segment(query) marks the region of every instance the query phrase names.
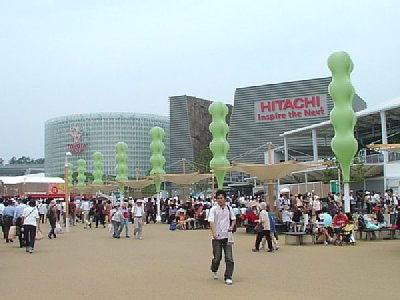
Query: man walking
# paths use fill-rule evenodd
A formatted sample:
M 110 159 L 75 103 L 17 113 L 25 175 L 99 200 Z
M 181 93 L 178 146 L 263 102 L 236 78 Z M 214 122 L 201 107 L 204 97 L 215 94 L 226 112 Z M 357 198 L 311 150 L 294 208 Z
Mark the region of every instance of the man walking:
M 90 215 L 89 217 L 90 208 L 90 204 L 88 200 L 89 199 L 84 199 L 84 202 L 82 204 L 81 209 L 82 207 L 83 216 L 84 228 L 86 229 L 88 225 L 91 229 Z
M 15 208 L 14 215 L 14 221 L 16 228 L 16 235 L 18 236 L 19 240 L 20 248 L 23 248 L 24 246 L 24 233 L 22 229 L 23 227 L 23 219 L 22 217 L 24 210 L 26 207 L 27 200 L 18 199 L 18 204 Z
M 228 285 L 233 285 L 232 276 L 234 268 L 234 265 L 232 249 L 232 244 L 228 242 L 228 237 L 236 223 L 236 218 L 232 210 L 226 204 L 226 193 L 222 189 L 216 192 L 217 205 L 211 208 L 208 218 L 212 235 L 212 239 L 213 257 L 211 266 L 211 270 L 213 275 L 213 279 L 217 281 L 218 277 L 217 273 L 222 257 L 222 250 L 224 250 L 226 269 L 224 276 L 225 283 Z
M 132 209 L 132 217 L 134 221 L 134 237 L 140 240 L 144 237 L 142 233 L 143 229 L 143 225 L 145 218 L 145 211 L 143 205 L 143 200 L 139 199 L 138 199 L 134 205 Z

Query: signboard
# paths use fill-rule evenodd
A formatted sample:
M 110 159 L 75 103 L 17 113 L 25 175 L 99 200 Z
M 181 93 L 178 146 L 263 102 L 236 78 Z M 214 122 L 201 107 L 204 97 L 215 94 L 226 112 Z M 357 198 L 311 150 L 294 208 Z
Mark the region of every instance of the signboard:
M 326 94 L 318 94 L 320 95 L 299 96 L 288 98 L 287 97 L 268 100 L 264 100 L 255 102 L 255 122 L 271 122 L 281 120 L 301 119 L 317 117 L 328 116 L 327 99 Z
M 86 143 L 82 143 L 81 141 L 81 137 L 83 132 L 83 126 L 76 126 L 70 128 L 70 133 L 73 139 L 74 143 L 72 144 L 68 144 L 68 150 L 73 154 L 81 153 L 86 149 L 88 145 Z
M 65 194 L 65 188 L 64 183 L 49 183 L 48 186 L 48 192 L 47 190 L 48 195 L 56 195 Z

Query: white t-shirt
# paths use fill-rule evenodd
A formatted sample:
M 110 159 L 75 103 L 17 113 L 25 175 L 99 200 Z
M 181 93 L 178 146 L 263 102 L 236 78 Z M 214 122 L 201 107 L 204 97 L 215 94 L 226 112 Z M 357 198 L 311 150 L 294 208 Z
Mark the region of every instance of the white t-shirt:
M 44 203 L 42 203 L 38 205 L 38 209 L 40 214 L 46 214 L 47 212 L 47 205 Z
M 23 226 L 24 225 L 29 225 L 36 226 L 37 224 L 37 219 L 39 219 L 39 215 L 38 211 L 36 207 L 27 206 L 24 210 L 22 215 L 24 218 Z
M 144 213 L 144 209 L 143 205 L 139 206 L 135 205 L 132 210 L 132 212 L 135 218 L 136 217 L 142 217 Z
M 90 205 L 88 201 L 84 201 L 86 202 L 83 202 L 81 207 L 83 211 L 90 211 Z
M 0 206 L 0 215 L 2 215 L 4 208 L 5 207 L 3 203 L 1 203 Z
M 232 209 L 225 205 L 225 206 L 226 207 L 222 208 L 218 205 L 211 208 L 210 211 L 208 218 L 208 221 L 214 223 L 214 231 L 217 237 L 217 239 L 223 239 L 228 238 L 228 230 L 230 226 L 230 220 L 236 220 L 236 216 L 234 214 Z

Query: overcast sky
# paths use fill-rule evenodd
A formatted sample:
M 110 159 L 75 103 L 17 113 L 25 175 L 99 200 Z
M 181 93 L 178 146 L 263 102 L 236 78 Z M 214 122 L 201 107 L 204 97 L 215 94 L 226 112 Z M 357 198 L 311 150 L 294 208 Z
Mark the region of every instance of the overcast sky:
M 246 86 L 330 76 L 326 61 L 331 51 L 342 50 L 349 52 L 355 64 L 352 79 L 357 92 L 370 107 L 399 96 L 400 16 L 400 0 L 331 1 L 213 0 L 209 1 L 69 0 L 36 0 L 16 1 L 0 0 L 0 122 L 1 130 L 0 157 L 8 160 L 12 156 L 28 155 L 35 158 L 44 157 L 44 122 L 49 118 L 78 113 L 120 111 L 168 115 L 168 96 L 185 94 L 233 103 L 234 88 Z

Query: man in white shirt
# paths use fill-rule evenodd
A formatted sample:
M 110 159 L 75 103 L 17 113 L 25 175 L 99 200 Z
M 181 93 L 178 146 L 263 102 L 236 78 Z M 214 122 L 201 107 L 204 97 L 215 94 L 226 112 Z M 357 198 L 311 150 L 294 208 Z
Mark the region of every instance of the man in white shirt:
M 132 217 L 134 221 L 134 238 L 138 238 L 140 241 L 143 237 L 143 232 L 142 234 L 143 229 L 143 225 L 145 218 L 145 212 L 142 199 L 138 199 L 132 209 Z
M 84 227 L 86 230 L 87 226 L 88 225 L 91 229 L 91 223 L 89 217 L 90 208 L 90 204 L 88 200 L 86 199 L 84 199 L 84 201 L 81 206 L 82 211 L 83 215 L 83 221 L 85 225 Z
M 232 285 L 232 276 L 234 268 L 234 263 L 232 249 L 232 244 L 228 242 L 228 238 L 236 224 L 236 218 L 232 210 L 226 204 L 226 193 L 222 189 L 216 192 L 217 205 L 212 207 L 209 213 L 208 219 L 212 235 L 212 239 L 213 257 L 211 267 L 214 281 L 219 278 L 217 273 L 222 257 L 222 250 L 224 250 L 226 267 L 224 278 L 227 285 Z

